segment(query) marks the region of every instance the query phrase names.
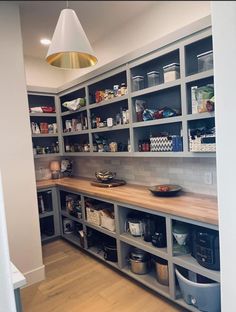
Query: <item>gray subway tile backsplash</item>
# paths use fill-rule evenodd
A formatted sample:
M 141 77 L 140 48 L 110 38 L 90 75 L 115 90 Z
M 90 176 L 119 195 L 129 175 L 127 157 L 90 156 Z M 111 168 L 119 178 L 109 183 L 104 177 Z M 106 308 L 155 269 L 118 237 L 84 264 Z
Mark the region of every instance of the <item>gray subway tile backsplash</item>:
M 72 157 L 69 159 L 73 160 L 73 172 L 74 176 L 86 177 L 93 178 L 95 171 L 102 169 L 107 169 L 117 173 L 117 177 L 125 180 L 130 183 L 138 184 L 151 185 L 168 183 L 179 184 L 187 191 L 197 193 L 216 195 L 217 190 L 216 179 L 216 160 L 213 158 L 130 158 L 126 157 L 116 158 L 112 157 L 108 158 L 96 157 Z M 49 165 L 50 159 L 45 159 L 43 160 L 37 159 L 35 163 L 36 177 L 42 178 L 42 172 L 48 172 Z M 213 176 L 213 185 L 206 185 L 204 182 L 205 172 L 212 172 Z

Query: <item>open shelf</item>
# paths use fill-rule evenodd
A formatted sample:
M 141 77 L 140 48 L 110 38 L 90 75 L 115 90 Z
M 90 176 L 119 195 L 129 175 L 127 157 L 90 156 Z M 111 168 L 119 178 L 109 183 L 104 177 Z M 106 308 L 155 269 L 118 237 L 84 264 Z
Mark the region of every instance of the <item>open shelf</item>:
M 109 105 L 129 99 L 127 95 L 123 95 L 121 96 L 115 97 L 109 100 L 105 100 L 100 102 L 91 104 L 89 105 L 89 109 L 92 109 L 97 108 L 101 106 Z
M 79 237 L 72 233 L 73 234 L 62 234 L 61 236 L 66 240 L 78 246 L 78 247 L 82 247 L 80 243 Z
M 76 222 L 78 222 L 82 224 L 83 224 L 84 221 L 81 219 L 75 217 L 69 214 L 68 212 L 61 210 L 61 215 L 72 220 Z
M 58 137 L 58 133 L 54 134 L 49 133 L 45 134 L 40 134 L 42 133 L 38 134 L 32 134 L 32 138 L 45 138 L 49 137 L 47 138 L 54 137 Z
M 194 258 L 189 254 L 186 255 L 178 256 L 173 257 L 173 263 L 174 263 L 181 266 L 194 272 L 202 275 L 207 277 L 208 278 L 218 282 L 220 282 L 220 271 L 208 270 L 210 269 L 205 268 L 199 264 L 198 263 L 195 258 Z
M 82 130 L 80 131 L 66 132 L 62 134 L 63 138 L 65 136 L 71 136 L 80 135 L 87 134 L 90 132 L 87 130 Z
M 64 110 L 61 114 L 62 118 L 64 116 L 68 116 L 80 113 L 81 112 L 83 112 L 87 110 L 87 107 L 85 106 L 83 107 L 80 108 L 80 109 L 73 111 L 68 111 L 70 110 L 65 111 Z
M 39 215 L 40 219 L 43 218 L 51 216 L 55 215 L 54 214 L 54 212 L 52 211 L 45 211 L 44 213 L 40 213 Z
M 101 249 L 94 246 L 90 247 L 89 248 L 85 250 L 90 253 L 104 262 L 108 264 L 113 267 L 117 268 L 117 269 L 119 268 L 118 263 L 105 260 L 104 257 L 104 253 Z
M 127 265 L 126 267 L 122 268 L 122 272 L 123 272 L 137 281 L 151 289 L 168 298 L 170 297 L 169 291 L 169 287 L 161 284 L 157 281 L 154 270 L 150 271 L 148 274 L 140 275 L 133 273 Z
M 125 129 L 127 129 L 131 126 L 128 124 L 125 124 L 121 125 L 115 125 L 111 127 L 107 127 L 99 128 L 91 129 L 91 133 L 104 132 L 111 131 L 115 131 Z
M 131 235 L 128 233 L 124 233 L 120 235 L 120 240 L 131 245 L 144 250 L 151 254 L 155 255 L 164 259 L 167 259 L 168 257 L 167 252 L 167 248 L 158 248 L 153 246 L 152 243 L 143 241 L 143 238 L 139 237 L 135 237 Z
M 116 233 L 108 230 L 100 226 L 99 226 L 87 221 L 84 221 L 84 224 L 89 227 L 98 231 L 102 233 L 112 237 L 115 238 L 116 238 Z
M 29 116 L 32 117 L 43 117 L 50 118 L 48 117 L 56 118 L 56 113 L 29 113 Z

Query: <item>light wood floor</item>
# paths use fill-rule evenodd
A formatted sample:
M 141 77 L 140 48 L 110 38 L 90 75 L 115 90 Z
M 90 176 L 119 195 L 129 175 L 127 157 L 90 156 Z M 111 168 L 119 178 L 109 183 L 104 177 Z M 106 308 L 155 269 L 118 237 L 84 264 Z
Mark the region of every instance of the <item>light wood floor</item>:
M 183 312 L 184 309 L 173 304 L 159 296 L 141 287 L 131 280 L 126 278 L 107 266 L 62 240 L 59 240 L 43 246 L 44 263 L 46 267 L 46 279 L 42 282 L 21 290 L 22 301 L 24 312 L 138 312 Z

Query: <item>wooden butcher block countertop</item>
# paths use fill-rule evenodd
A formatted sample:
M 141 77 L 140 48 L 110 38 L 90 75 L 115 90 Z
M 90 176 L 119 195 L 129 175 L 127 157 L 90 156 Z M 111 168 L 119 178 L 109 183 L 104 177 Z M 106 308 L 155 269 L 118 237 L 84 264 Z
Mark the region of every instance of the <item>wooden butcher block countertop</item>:
M 110 188 L 105 188 L 93 186 L 90 184 L 91 180 L 82 178 L 61 178 L 63 179 L 51 180 L 43 180 L 37 182 L 37 188 L 40 189 L 56 186 L 60 186 L 64 188 L 92 196 L 99 197 L 109 200 L 131 205 L 141 207 L 168 214 L 215 225 L 218 225 L 218 220 L 217 197 L 191 193 L 184 193 L 179 196 L 173 197 L 157 197 L 152 195 L 146 186 L 128 184 L 121 186 Z

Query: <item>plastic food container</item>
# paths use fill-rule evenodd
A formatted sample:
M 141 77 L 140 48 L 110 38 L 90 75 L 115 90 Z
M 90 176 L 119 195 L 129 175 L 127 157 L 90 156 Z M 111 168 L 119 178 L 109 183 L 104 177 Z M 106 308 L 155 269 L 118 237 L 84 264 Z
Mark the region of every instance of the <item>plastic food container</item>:
M 198 71 L 200 72 L 212 69 L 213 67 L 213 51 L 211 50 L 206 52 L 205 52 L 201 54 L 197 55 L 198 63 Z
M 180 65 L 177 63 L 171 63 L 173 64 L 169 64 L 163 67 L 164 77 L 164 83 L 165 83 L 176 80 L 176 79 L 180 78 Z
M 159 72 L 155 71 L 152 71 L 147 73 L 148 83 L 148 87 L 150 87 L 160 84 L 160 77 Z
M 143 89 L 144 87 L 144 77 L 142 76 L 135 76 L 133 77 L 132 78 L 132 83 L 133 91 L 137 91 Z

